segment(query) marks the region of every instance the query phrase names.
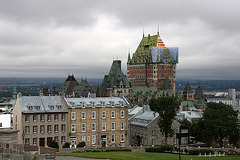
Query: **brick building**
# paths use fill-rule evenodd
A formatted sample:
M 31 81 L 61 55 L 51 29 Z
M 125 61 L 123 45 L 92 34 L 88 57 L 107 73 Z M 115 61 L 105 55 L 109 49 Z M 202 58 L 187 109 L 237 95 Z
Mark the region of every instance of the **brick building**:
M 104 147 L 111 147 L 126 146 L 128 143 L 128 136 L 127 132 L 128 128 L 128 103 L 124 97 L 95 97 L 91 98 L 67 98 L 65 99 L 68 105 L 68 119 L 69 137 L 68 141 L 70 141 L 71 147 L 75 147 L 80 142 L 85 141 L 87 147 L 100 147 L 101 145 Z
M 127 69 L 127 77 L 132 87 L 133 95 L 136 95 L 136 92 L 139 91 L 142 86 L 146 86 L 148 87 L 154 86 L 155 90 L 161 91 L 165 91 L 175 93 L 176 71 L 176 65 L 178 62 L 178 48 L 172 47 L 166 47 L 159 34 L 152 36 L 148 35 L 147 37 L 143 37 L 140 43 L 132 57 L 132 59 L 128 54 Z

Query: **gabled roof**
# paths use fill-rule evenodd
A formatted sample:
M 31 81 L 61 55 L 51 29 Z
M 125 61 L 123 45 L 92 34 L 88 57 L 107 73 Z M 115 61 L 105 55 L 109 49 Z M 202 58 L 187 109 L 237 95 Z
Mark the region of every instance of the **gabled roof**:
M 186 85 L 186 86 L 183 92 L 190 92 L 191 94 L 192 90 L 192 89 L 188 81 Z
M 87 97 L 88 93 L 90 92 L 90 93 L 94 92 L 94 91 L 87 81 L 88 80 L 82 80 L 79 84 L 79 85 L 74 87 L 73 91 L 76 97 Z
M 130 87 L 129 83 L 126 77 L 123 73 L 121 69 L 121 61 L 119 60 L 114 60 L 111 67 L 108 75 L 105 75 L 102 85 L 103 86 L 106 88 L 120 88 L 120 82 L 124 83 L 123 84 L 123 87 L 126 88 Z
M 75 87 L 79 85 L 75 78 L 74 79 L 74 75 L 69 75 L 68 77 L 63 84 L 59 90 L 59 93 L 64 93 L 66 95 L 72 95 L 73 93 L 74 86 Z
M 38 113 L 55 112 L 67 112 L 67 107 L 66 109 L 65 105 L 62 100 L 61 96 L 24 96 L 19 98 L 19 102 L 21 110 L 24 113 Z
M 151 50 L 151 61 L 157 63 L 178 63 L 178 48 L 174 47 L 152 47 Z
M 163 84 L 162 89 L 172 89 L 171 81 L 167 78 L 166 78 Z

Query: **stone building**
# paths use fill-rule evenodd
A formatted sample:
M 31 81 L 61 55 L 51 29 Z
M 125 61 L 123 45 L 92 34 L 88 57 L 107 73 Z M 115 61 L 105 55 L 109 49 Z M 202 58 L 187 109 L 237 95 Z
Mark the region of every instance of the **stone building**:
M 18 135 L 18 143 L 21 144 L 31 145 L 42 146 L 50 145 L 51 141 L 57 141 L 60 147 L 66 142 L 67 136 L 67 123 L 68 113 L 66 104 L 63 98 L 59 96 L 32 96 L 27 97 L 26 95 L 22 97 L 18 97 L 15 105 L 12 112 L 13 114 L 13 130 L 19 130 Z
M 129 109 L 129 126 L 130 124 L 129 130 L 130 138 L 129 136 L 130 145 L 135 146 L 151 146 L 160 145 L 165 143 L 165 138 L 163 134 L 161 132 L 158 123 L 159 118 L 159 114 L 155 112 L 151 111 L 150 107 L 147 105 L 142 107 L 136 106 L 131 109 Z M 172 124 L 172 129 L 174 129 L 174 136 L 172 137 L 168 137 L 167 142 L 168 144 L 175 145 L 177 144 L 176 133 L 178 133 L 180 125 L 175 119 Z
M 174 94 L 175 93 L 176 71 L 176 65 L 178 62 L 178 48 L 172 47 L 166 47 L 161 38 L 158 31 L 157 35 L 150 36 L 150 33 L 146 38 L 144 35 L 140 43 L 135 52 L 131 58 L 129 53 L 127 64 L 127 77 L 131 85 L 133 92 L 139 91 L 142 86 L 150 87 L 154 86 L 155 90 L 159 90 L 170 91 Z
M 75 147 L 80 142 L 84 141 L 87 147 L 101 147 L 99 146 L 107 147 L 111 147 L 126 146 L 128 143 L 128 133 L 127 135 L 128 127 L 128 107 L 129 105 L 127 101 L 124 97 L 95 97 L 91 98 L 67 98 L 65 99 L 68 106 L 68 119 L 69 137 L 68 141 L 71 143 L 71 147 Z

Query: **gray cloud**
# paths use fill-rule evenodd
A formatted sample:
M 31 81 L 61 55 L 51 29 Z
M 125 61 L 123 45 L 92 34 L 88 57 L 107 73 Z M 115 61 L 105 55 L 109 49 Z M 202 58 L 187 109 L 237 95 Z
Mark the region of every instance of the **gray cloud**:
M 240 75 L 238 69 L 240 65 L 237 60 L 240 59 L 240 35 L 239 31 L 240 25 L 239 17 L 240 19 L 239 1 L 230 0 L 226 3 L 215 0 L 210 1 L 206 0 L 197 1 L 185 0 L 180 1 L 176 0 L 163 1 L 155 0 L 143 1 L 135 0 L 125 1 L 99 0 L 82 1 L 76 0 L 60 1 L 56 0 L 14 1 L 2 0 L 0 3 L 0 51 L 1 77 L 21 76 L 36 77 L 66 77 L 67 74 L 73 72 L 80 77 L 83 75 L 93 78 L 101 78 L 108 73 L 110 67 L 113 59 L 121 59 L 123 70 L 126 74 L 126 65 L 127 55 L 129 51 L 133 53 L 141 40 L 143 27 L 146 34 L 156 34 L 158 24 L 160 27 L 160 35 L 167 46 L 179 47 L 180 53 L 180 62 L 177 68 L 178 77 L 184 78 L 217 79 L 239 79 Z

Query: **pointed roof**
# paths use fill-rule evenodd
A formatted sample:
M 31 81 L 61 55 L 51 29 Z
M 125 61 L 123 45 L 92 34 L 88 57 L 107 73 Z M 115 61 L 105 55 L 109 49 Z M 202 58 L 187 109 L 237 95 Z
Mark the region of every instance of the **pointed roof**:
M 131 61 L 130 54 L 129 52 L 128 57 L 127 64 L 130 64 Z
M 162 89 L 172 89 L 171 81 L 167 78 L 166 78 L 163 84 Z
M 198 99 L 197 100 L 201 97 L 202 99 L 204 97 L 203 92 L 200 86 L 198 86 L 194 95 L 194 99 Z
M 122 82 L 124 86 L 124 88 L 126 88 L 130 87 L 129 83 L 126 77 L 123 73 L 121 69 L 121 61 L 119 60 L 114 60 L 111 67 L 108 75 L 105 75 L 102 85 L 103 86 L 107 88 L 113 88 L 117 87 L 117 88 L 121 86 L 119 86 L 120 82 Z
M 89 92 L 91 93 L 94 92 L 92 88 L 88 82 L 86 81 L 88 80 L 83 80 L 82 78 L 82 80 L 79 84 L 79 85 L 74 87 L 73 92 L 75 93 L 76 97 L 87 97 Z
M 191 94 L 192 90 L 192 89 L 189 83 L 188 81 L 183 92 L 190 92 Z
M 73 93 L 73 89 L 74 87 L 79 85 L 74 76 L 75 75 L 68 75 L 68 77 L 63 84 L 59 90 L 59 93 L 65 93 L 65 95 L 72 95 Z
M 197 105 L 203 105 L 205 102 L 203 98 L 201 97 L 203 96 L 200 96 L 196 104 Z

